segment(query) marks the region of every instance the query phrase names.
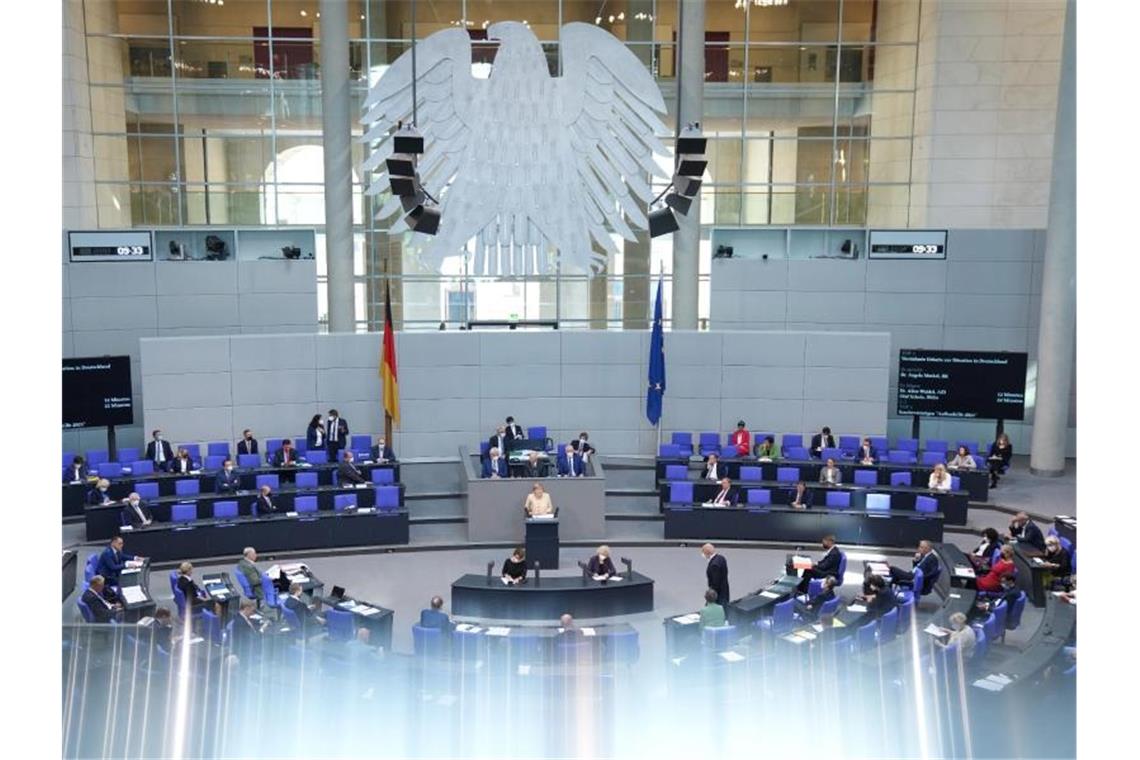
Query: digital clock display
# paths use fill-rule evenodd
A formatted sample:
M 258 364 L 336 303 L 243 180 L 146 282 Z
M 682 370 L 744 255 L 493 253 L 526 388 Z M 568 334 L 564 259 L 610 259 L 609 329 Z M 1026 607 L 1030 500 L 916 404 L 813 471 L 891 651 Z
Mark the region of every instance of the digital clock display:
M 903 259 L 918 260 L 945 259 L 947 251 L 947 231 L 943 230 L 870 230 L 868 245 L 868 259 Z
M 937 244 L 876 244 L 871 247 L 872 253 L 893 254 L 913 254 L 917 255 L 928 254 L 942 254 L 945 250 L 944 246 Z
M 132 230 L 112 231 L 69 232 L 70 260 L 76 262 L 134 261 L 149 261 L 153 258 L 150 232 L 144 232 Z

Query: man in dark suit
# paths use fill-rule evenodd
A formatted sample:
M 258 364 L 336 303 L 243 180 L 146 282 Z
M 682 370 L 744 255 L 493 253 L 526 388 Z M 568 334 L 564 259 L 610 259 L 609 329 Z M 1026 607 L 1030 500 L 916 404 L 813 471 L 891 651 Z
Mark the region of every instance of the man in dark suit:
M 564 456 L 558 461 L 558 471 L 559 475 L 569 477 L 576 477 L 585 475 L 585 466 L 581 456 L 577 454 L 572 446 L 567 444 L 564 450 Z
M 174 641 L 174 633 L 170 610 L 165 607 L 158 607 L 154 614 L 154 621 L 152 625 L 152 633 L 154 642 L 165 652 L 169 654 L 172 650 L 172 646 Z
M 251 430 L 245 428 L 242 439 L 237 443 L 237 455 L 259 454 L 258 442 L 253 436 Z
M 794 605 L 795 611 L 806 621 L 813 621 L 818 619 L 822 605 L 836 597 L 834 590 L 837 584 L 835 576 L 830 575 L 823 578 L 821 589 L 819 593 L 806 602 L 795 600 Z
M 528 460 L 523 466 L 523 477 L 531 479 L 546 477 L 547 471 L 547 463 L 540 460 L 537 451 L 531 451 L 528 456 Z
M 104 577 L 98 574 L 92 577 L 87 589 L 82 595 L 82 600 L 91 612 L 96 623 L 108 623 L 121 617 L 122 607 L 114 593 L 106 585 Z
M 931 541 L 923 540 L 919 542 L 918 550 L 912 559 L 913 568 L 922 570 L 924 579 L 924 586 L 921 590 L 915 589 L 916 593 L 920 592 L 924 595 L 928 593 L 938 573 L 940 568 L 937 556 L 933 554 Z M 914 570 L 908 571 L 892 565 L 889 569 L 890 576 L 892 583 L 913 584 L 914 580 Z
M 113 501 L 109 495 L 110 482 L 106 479 L 99 479 L 94 487 L 87 493 L 86 505 L 93 506 L 103 505 Z
M 347 422 L 340 417 L 337 409 L 330 409 L 325 427 L 326 431 L 326 446 L 329 462 L 336 462 L 340 459 L 339 452 L 350 443 L 349 436 L 350 431 Z
M 387 444 L 385 436 L 379 436 L 375 445 L 371 449 L 371 458 L 373 462 L 386 463 L 393 463 L 397 461 L 394 451 Z
M 856 463 L 870 465 L 878 461 L 879 455 L 876 448 L 872 445 L 869 437 L 864 437 L 860 448 L 856 451 L 854 459 Z
M 241 659 L 255 657 L 260 654 L 262 641 L 260 625 L 253 618 L 256 606 L 254 601 L 249 599 L 242 599 L 239 609 L 239 614 L 234 617 L 230 642 L 233 653 Z
M 254 505 L 255 515 L 260 516 L 266 516 L 278 513 L 278 505 L 274 499 L 271 486 L 265 484 L 260 487 L 258 496 Z
M 78 455 L 73 458 L 71 465 L 64 471 L 63 479 L 64 483 L 69 482 L 84 481 L 88 475 L 88 470 L 83 457 Z
M 806 483 L 801 480 L 796 483 L 795 488 L 790 490 L 789 505 L 794 508 L 803 509 L 812 507 L 814 502 L 814 493 L 806 487 Z
M 147 444 L 145 455 L 146 459 L 154 462 L 155 469 L 161 471 L 166 471 L 174 455 L 172 448 L 166 440 L 162 438 L 162 431 L 157 429 L 152 432 L 152 441 Z
M 354 456 L 352 451 L 348 450 L 343 452 L 342 460 L 338 465 L 338 472 L 339 482 L 342 486 L 350 484 L 356 485 L 367 483 L 368 481 L 360 470 L 354 465 Z
M 520 425 L 515 422 L 513 416 L 507 416 L 505 422 L 505 433 L 508 445 L 515 440 L 523 440 L 526 436 Z
M 701 479 L 719 481 L 727 475 L 727 466 L 720 463 L 718 455 L 714 453 L 709 453 L 706 464 Z
M 219 494 L 235 494 L 240 488 L 241 479 L 235 468 L 232 460 L 227 458 L 223 462 L 223 467 L 216 477 L 215 486 L 215 492 Z
M 738 491 L 732 486 L 730 478 L 726 476 L 721 479 L 720 484 L 721 488 L 719 492 L 711 501 L 712 504 L 719 506 L 736 506 L 739 499 Z
M 183 448 L 178 451 L 169 466 L 170 471 L 177 474 L 188 474 L 195 469 L 195 464 L 190 457 L 188 451 Z
M 505 426 L 499 425 L 495 433 L 490 436 L 488 440 L 488 451 L 491 449 L 498 449 L 501 453 L 507 450 L 507 439 L 505 431 Z
M 1021 544 L 1030 546 L 1041 552 L 1045 552 L 1045 539 L 1040 527 L 1034 523 L 1026 512 L 1019 512 L 1012 519 L 1009 525 L 1008 538 Z
M 291 439 L 283 439 L 281 448 L 274 452 L 273 459 L 273 463 L 275 467 L 285 467 L 296 466 L 299 459 Z
M 491 448 L 487 459 L 483 461 L 482 474 L 482 478 L 504 478 L 508 477 L 508 471 L 506 459 L 500 455 L 500 450 L 497 448 Z
M 835 441 L 828 426 L 824 426 L 819 434 L 814 435 L 811 440 L 810 451 L 811 456 L 817 458 L 821 458 L 823 448 L 835 448 Z
M 430 601 L 430 608 L 422 610 L 419 625 L 423 628 L 436 628 L 440 630 L 443 640 L 449 640 L 454 626 L 449 617 L 442 609 L 444 601 L 440 596 L 434 596 Z
M 132 492 L 127 498 L 126 503 L 121 512 L 121 525 L 137 528 L 149 525 L 153 522 L 153 517 L 151 512 L 141 499 L 140 495 L 136 492 Z
M 296 615 L 302 626 L 302 631 L 306 635 L 320 625 L 324 625 L 326 621 L 316 613 L 315 609 L 306 604 L 301 598 L 302 588 L 301 584 L 294 582 L 289 586 L 289 594 L 284 601 L 285 606 Z
M 814 562 L 811 568 L 804 569 L 801 581 L 797 588 L 799 593 L 807 593 L 810 580 L 817 578 L 825 579 L 829 576 L 838 577 L 841 559 L 841 553 L 836 544 L 835 535 L 830 534 L 823 537 L 821 543 L 824 553 L 818 561 Z M 790 558 L 785 568 L 788 575 L 794 575 L 796 571 Z
M 114 536 L 108 547 L 103 550 L 97 563 L 96 572 L 104 578 L 109 585 L 118 586 L 121 571 L 126 568 L 128 562 L 145 559 L 123 552 L 124 543 L 122 536 Z
M 714 544 L 706 543 L 701 548 L 701 554 L 707 561 L 706 569 L 707 587 L 716 592 L 716 602 L 726 608 L 730 598 L 729 592 L 728 569 L 726 559 L 717 553 Z
M 867 582 L 869 593 L 855 598 L 866 605 L 866 611 L 854 621 L 847 624 L 853 630 L 872 621 L 877 619 L 895 607 L 897 603 L 895 596 L 882 577 L 877 575 L 873 575 L 868 578 Z

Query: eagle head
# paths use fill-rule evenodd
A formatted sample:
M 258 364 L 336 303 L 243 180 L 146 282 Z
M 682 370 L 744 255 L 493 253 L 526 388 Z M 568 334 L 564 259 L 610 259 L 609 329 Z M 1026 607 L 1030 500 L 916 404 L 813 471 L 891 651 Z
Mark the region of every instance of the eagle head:
M 487 30 L 489 40 L 499 42 L 499 48 L 495 56 L 494 65 L 496 69 L 521 67 L 526 68 L 534 66 L 546 68 L 545 55 L 534 33 L 527 24 L 515 21 L 502 21 L 491 24 Z

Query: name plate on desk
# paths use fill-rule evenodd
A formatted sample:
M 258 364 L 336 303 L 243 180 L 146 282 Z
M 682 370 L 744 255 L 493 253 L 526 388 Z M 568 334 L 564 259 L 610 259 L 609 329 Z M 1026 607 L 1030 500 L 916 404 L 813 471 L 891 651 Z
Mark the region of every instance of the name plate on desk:
M 290 511 L 285 514 L 289 517 L 297 517 L 298 515 L 299 514 L 295 511 Z
M 130 525 L 125 525 L 120 527 L 121 532 L 122 531 L 132 531 L 135 527 Z

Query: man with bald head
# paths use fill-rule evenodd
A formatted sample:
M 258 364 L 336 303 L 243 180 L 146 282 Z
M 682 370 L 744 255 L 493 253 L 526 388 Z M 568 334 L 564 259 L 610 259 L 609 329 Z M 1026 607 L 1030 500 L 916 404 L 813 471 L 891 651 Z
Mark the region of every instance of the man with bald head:
M 1045 552 L 1045 540 L 1041 529 L 1032 521 L 1027 513 L 1023 511 L 1018 513 L 1011 519 L 1007 536 L 1009 540 L 1025 545 L 1031 546 L 1041 552 Z
M 715 546 L 710 543 L 705 543 L 700 550 L 707 563 L 706 567 L 707 587 L 716 592 L 716 602 L 726 608 L 729 602 L 729 593 L 728 570 L 726 559 L 717 553 Z
M 914 569 L 910 571 L 904 570 L 892 565 L 889 569 L 890 576 L 892 583 L 908 585 L 913 585 L 915 578 L 915 570 L 922 570 L 924 579 L 922 589 L 915 589 L 916 594 L 929 594 L 940 568 L 938 559 L 932 550 L 932 543 L 928 540 L 920 541 L 912 562 Z

